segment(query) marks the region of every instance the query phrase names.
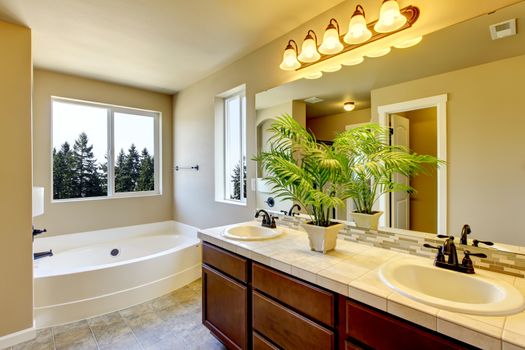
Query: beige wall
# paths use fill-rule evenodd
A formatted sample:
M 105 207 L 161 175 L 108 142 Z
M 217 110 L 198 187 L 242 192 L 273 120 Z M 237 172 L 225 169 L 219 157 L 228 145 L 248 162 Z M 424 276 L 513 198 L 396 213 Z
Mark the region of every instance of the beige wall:
M 525 55 L 400 84 L 372 91 L 372 110 L 377 120 L 377 106 L 447 93 L 449 99 L 447 104 L 448 198 L 448 233 L 458 235 L 463 224 L 470 224 L 473 231 L 472 237 L 522 245 L 525 245 L 525 236 L 519 220 L 525 211 L 525 138 L 523 134 L 525 127 L 525 120 L 523 110 L 523 90 L 520 84 L 525 81 Z
M 2 53 L 0 57 L 0 149 L 2 149 L 2 164 L 0 172 L 1 193 L 0 198 L 0 246 L 2 250 L 0 257 L 0 337 L 7 334 L 31 328 L 33 315 L 32 305 L 32 255 L 31 232 L 31 188 L 32 184 L 31 159 L 31 81 L 32 77 L 31 30 L 19 26 L 0 22 L 0 45 Z
M 312 131 L 318 140 L 328 141 L 333 140 L 336 134 L 345 131 L 345 127 L 350 124 L 365 123 L 370 121 L 371 117 L 371 112 L 369 108 L 365 109 L 357 110 L 349 112 L 345 112 L 333 115 L 307 119 L 307 127 L 312 130 Z
M 172 173 L 173 169 L 172 158 L 172 101 L 171 96 L 144 90 L 38 69 L 34 73 L 34 184 L 45 187 L 46 198 L 44 215 L 35 218 L 35 225 L 48 228 L 48 235 L 52 235 L 147 223 L 172 219 Z M 152 110 L 162 112 L 162 195 L 145 197 L 84 200 L 69 202 L 51 202 L 51 183 L 52 179 L 51 156 L 51 96 L 56 96 Z
M 415 231 L 437 233 L 437 172 L 435 171 L 429 174 L 422 174 L 411 179 L 410 184 L 417 192 L 410 197 L 410 229 Z M 410 142 L 409 147 L 416 153 L 421 154 L 437 156 L 437 107 L 428 108 L 410 111 L 403 113 L 403 116 L 410 120 Z

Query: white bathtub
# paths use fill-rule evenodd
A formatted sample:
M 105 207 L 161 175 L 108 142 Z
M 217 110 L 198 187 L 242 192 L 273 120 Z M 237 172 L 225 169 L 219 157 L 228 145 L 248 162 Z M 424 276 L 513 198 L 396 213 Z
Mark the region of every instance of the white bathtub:
M 35 252 L 53 249 L 54 256 L 36 260 L 34 266 L 34 287 L 35 325 L 39 328 L 70 322 L 122 309 L 162 295 L 181 287 L 200 277 L 201 256 L 200 241 L 197 237 L 197 228 L 171 221 L 157 223 L 41 238 L 35 239 L 34 248 Z M 119 251 L 114 257 L 111 252 L 116 253 L 115 249 Z

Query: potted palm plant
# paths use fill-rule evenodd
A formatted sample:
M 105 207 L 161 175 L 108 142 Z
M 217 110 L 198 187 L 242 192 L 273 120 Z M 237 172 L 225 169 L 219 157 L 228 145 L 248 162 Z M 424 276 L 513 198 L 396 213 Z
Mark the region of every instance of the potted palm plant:
M 272 191 L 276 198 L 280 198 L 298 203 L 306 210 L 312 220 L 303 225 L 308 235 L 311 249 L 325 253 L 335 248 L 337 235 L 344 225 L 330 221 L 330 215 L 333 209 L 344 205 L 344 200 L 347 193 L 341 160 L 341 156 L 335 153 L 333 147 L 316 142 L 315 137 L 288 115 L 282 115 L 272 125 L 270 130 L 273 134 L 269 141 L 269 151 L 261 153 L 253 159 L 259 161 L 266 172 L 265 181 L 272 186 Z
M 376 124 L 369 124 L 348 130 L 337 135 L 333 144 L 333 151 L 343 157 L 339 159 L 344 168 L 346 196 L 352 198 L 355 210 L 352 215 L 357 226 L 372 229 L 377 229 L 379 219 L 383 212 L 373 210 L 374 204 L 381 195 L 392 192 L 401 191 L 415 192 L 411 186 L 395 181 L 395 174 L 400 174 L 410 178 L 421 173 L 426 173 L 437 166 L 441 162 L 434 156 L 416 154 L 405 147 L 389 144 L 389 128 L 383 127 Z

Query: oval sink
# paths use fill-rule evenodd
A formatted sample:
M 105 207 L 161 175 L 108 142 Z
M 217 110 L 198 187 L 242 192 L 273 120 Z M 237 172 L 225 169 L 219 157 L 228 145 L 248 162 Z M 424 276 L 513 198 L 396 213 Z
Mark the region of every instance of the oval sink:
M 247 224 L 233 226 L 228 228 L 224 231 L 223 236 L 231 239 L 242 240 L 262 240 L 271 239 L 281 235 L 285 231 L 281 228 L 272 229 L 270 228 L 260 226 Z
M 487 279 L 476 275 L 469 275 L 432 266 L 432 262 L 425 262 L 413 259 L 400 259 L 383 265 L 379 271 L 379 276 L 384 283 L 396 292 L 414 300 L 439 308 L 459 312 L 479 315 L 502 316 L 519 312 L 524 309 L 525 303 L 523 295 L 513 286 L 503 281 Z

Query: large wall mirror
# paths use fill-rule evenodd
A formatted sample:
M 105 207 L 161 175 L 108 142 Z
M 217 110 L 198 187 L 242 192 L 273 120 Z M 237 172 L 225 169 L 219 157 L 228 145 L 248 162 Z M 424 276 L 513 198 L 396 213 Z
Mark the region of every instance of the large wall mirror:
M 404 49 L 393 48 L 387 56 L 372 58 L 366 57 L 362 63 L 352 66 L 345 66 L 337 72 L 327 73 L 315 80 L 300 79 L 257 94 L 256 99 L 258 148 L 263 150 L 266 145 L 268 124 L 277 116 L 287 112 L 311 130 L 318 140 L 329 141 L 339 132 L 363 123 L 374 122 L 389 126 L 395 130 L 391 142 L 406 144 L 418 153 L 432 154 L 446 160 L 447 165 L 430 176 L 423 175 L 410 180 L 417 193 L 407 197 L 391 195 L 378 201 L 378 206 L 386 210 L 380 226 L 432 233 L 458 235 L 465 223 L 472 228 L 471 238 L 496 242 L 502 250 L 508 245 L 525 246 L 525 231 L 520 221 L 525 213 L 525 116 L 522 103 L 525 99 L 525 36 L 520 27 L 525 21 L 525 1 L 516 4 L 426 35 L 418 45 Z M 489 25 L 516 18 L 518 31 L 515 35 L 496 40 L 491 39 Z M 261 179 L 264 174 L 257 169 L 257 207 L 268 208 L 267 199 L 271 195 Z M 338 211 L 335 217 L 345 220 L 352 206 L 349 202 L 347 207 Z M 356 108 L 348 113 L 343 108 L 344 102 L 353 101 Z M 279 210 L 288 208 L 290 204 L 277 202 L 272 209 Z

